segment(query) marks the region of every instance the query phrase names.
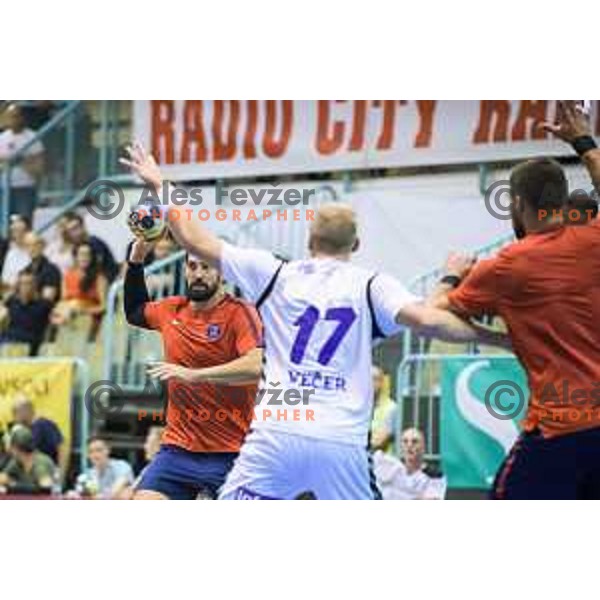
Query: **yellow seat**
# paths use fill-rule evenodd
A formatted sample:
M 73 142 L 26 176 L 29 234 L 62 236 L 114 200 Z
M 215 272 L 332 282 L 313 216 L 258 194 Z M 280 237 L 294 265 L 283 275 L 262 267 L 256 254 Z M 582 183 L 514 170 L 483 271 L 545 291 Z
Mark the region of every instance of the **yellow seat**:
M 58 354 L 64 356 L 76 356 L 85 357 L 87 342 L 91 329 L 93 321 L 89 315 L 82 314 L 74 317 L 64 324 L 58 327 L 55 344 Z
M 30 350 L 29 344 L 23 343 L 18 343 L 8 343 L 0 345 L 0 356 L 3 358 L 18 358 L 25 357 L 29 356 Z

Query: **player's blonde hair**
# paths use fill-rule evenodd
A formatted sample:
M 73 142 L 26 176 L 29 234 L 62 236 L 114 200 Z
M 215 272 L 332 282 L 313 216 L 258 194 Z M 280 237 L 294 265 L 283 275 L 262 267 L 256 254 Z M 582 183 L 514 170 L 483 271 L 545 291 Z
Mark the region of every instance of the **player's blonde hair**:
M 358 231 L 356 213 L 349 205 L 331 203 L 320 207 L 311 226 L 310 231 L 309 247 L 311 252 L 332 255 L 348 254 L 356 250 L 358 246 Z

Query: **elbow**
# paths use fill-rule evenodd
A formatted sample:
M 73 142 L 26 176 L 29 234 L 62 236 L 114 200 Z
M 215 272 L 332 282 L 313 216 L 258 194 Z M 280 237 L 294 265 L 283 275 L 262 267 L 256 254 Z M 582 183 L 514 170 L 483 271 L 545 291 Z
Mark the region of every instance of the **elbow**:
M 126 320 L 129 325 L 143 328 L 147 328 L 147 324 L 144 315 L 143 309 L 139 309 L 137 310 L 130 307 L 125 307 L 125 316 Z
M 409 328 L 415 333 L 421 335 L 430 336 L 432 332 L 437 326 L 439 321 L 436 316 L 439 312 L 437 309 L 433 308 L 426 303 L 418 303 L 406 307 L 401 311 L 397 317 L 397 322 Z
M 434 333 L 437 325 L 437 321 L 435 317 L 436 313 L 436 309 L 428 306 L 415 313 L 412 319 L 411 328 L 417 333 L 429 337 Z
M 450 302 L 449 302 L 447 294 L 444 293 L 433 297 L 429 299 L 427 303 L 429 307 L 436 309 L 445 310 L 449 310 L 450 306 Z

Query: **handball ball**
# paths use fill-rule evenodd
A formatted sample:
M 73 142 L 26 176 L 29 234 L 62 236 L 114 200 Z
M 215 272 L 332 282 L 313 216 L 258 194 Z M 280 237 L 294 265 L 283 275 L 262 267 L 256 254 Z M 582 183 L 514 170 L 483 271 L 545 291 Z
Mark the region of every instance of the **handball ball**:
M 134 208 L 131 217 L 135 225 L 136 229 L 146 241 L 153 241 L 158 239 L 165 233 L 166 225 L 160 207 L 154 204 L 149 204 Z

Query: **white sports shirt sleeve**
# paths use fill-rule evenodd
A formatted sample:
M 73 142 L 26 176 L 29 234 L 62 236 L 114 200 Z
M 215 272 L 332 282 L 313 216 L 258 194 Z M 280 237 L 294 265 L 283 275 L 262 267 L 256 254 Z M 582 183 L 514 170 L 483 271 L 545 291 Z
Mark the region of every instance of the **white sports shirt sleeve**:
M 413 294 L 397 280 L 385 274 L 378 274 L 373 278 L 371 286 L 371 300 L 375 318 L 377 323 L 383 334 L 390 336 L 395 334 L 402 330 L 404 327 L 396 322 L 396 316 L 401 309 L 408 305 L 420 302 L 421 298 Z
M 242 248 L 223 242 L 221 261 L 222 274 L 225 280 L 238 286 L 241 290 L 245 298 L 252 302 L 256 302 L 264 292 L 282 262 L 267 251 L 255 249 Z

